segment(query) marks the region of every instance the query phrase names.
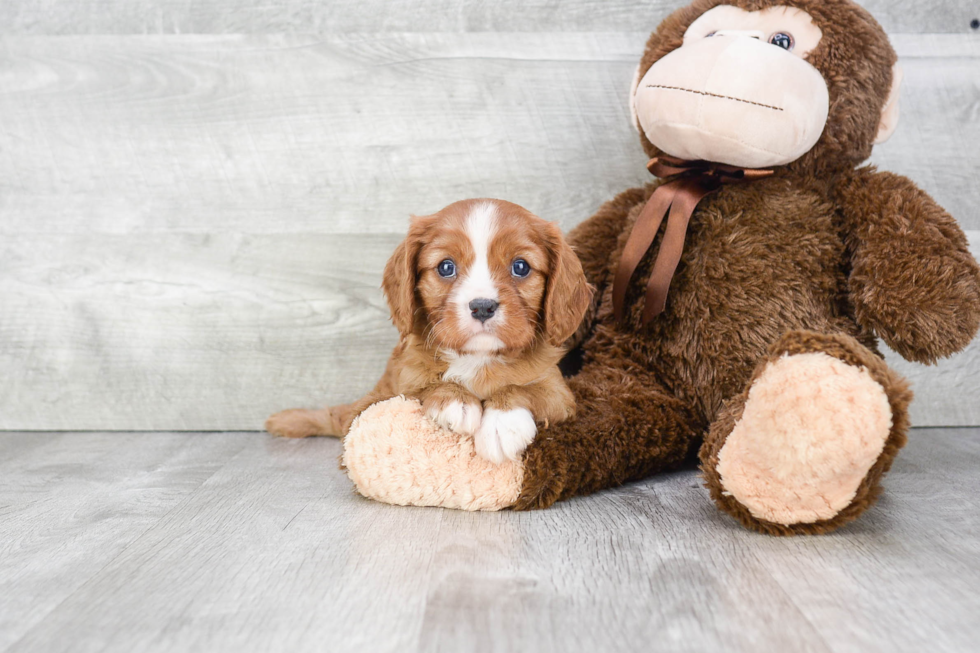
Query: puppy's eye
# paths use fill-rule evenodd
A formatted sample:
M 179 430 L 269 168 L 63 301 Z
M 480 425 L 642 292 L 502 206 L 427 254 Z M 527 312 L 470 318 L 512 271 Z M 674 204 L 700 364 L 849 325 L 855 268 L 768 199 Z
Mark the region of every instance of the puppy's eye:
M 439 275 L 444 278 L 451 278 L 456 276 L 456 267 L 454 261 L 447 259 L 438 264 L 437 270 Z
M 523 278 L 528 276 L 531 271 L 530 265 L 523 259 L 516 259 L 512 265 L 512 274 L 516 277 Z
M 788 33 L 779 32 L 770 36 L 768 42 L 779 47 L 789 51 L 793 49 L 795 42 L 792 35 Z

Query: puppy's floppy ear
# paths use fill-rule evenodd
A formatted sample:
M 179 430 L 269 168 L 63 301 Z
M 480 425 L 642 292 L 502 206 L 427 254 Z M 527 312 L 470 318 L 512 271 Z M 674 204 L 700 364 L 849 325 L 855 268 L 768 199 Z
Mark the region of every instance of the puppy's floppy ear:
M 407 236 L 396 248 L 385 267 L 383 275 L 382 287 L 390 309 L 392 322 L 403 336 L 413 333 L 415 322 L 415 316 L 418 306 L 416 298 L 417 272 L 417 260 L 426 230 L 426 223 L 424 219 L 413 216 Z
M 546 227 L 546 238 L 548 242 L 551 256 L 551 271 L 547 283 L 544 307 L 544 325 L 545 333 L 550 343 L 555 346 L 560 346 L 576 332 L 590 304 L 593 290 L 587 281 L 581 264 L 577 256 L 565 240 L 558 225 L 554 223 L 548 223 Z

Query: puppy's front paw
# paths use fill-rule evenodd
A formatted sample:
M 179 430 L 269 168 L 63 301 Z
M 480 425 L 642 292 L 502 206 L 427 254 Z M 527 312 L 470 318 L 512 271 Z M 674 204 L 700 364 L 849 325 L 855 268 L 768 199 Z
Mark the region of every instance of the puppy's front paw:
M 482 415 L 482 407 L 477 403 L 464 402 L 457 400 L 439 401 L 427 402 L 426 411 L 426 416 L 440 426 L 456 433 L 467 435 L 474 435 L 480 427 Z
M 530 411 L 524 408 L 505 410 L 489 408 L 484 411 L 482 423 L 475 437 L 475 449 L 480 456 L 496 464 L 500 464 L 506 459 L 517 461 L 526 448 L 533 440 L 536 434 L 536 426 L 534 418 Z

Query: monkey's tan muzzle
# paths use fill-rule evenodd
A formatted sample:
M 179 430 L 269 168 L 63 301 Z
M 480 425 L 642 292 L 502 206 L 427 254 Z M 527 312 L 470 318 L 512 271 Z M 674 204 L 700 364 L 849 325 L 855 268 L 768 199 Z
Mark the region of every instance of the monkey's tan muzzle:
M 829 92 L 821 74 L 803 59 L 767 42 L 746 36 L 719 35 L 705 38 L 677 49 L 655 63 L 638 84 L 634 99 L 638 122 L 650 142 L 669 155 L 692 160 L 704 160 L 747 168 L 773 167 L 790 163 L 809 151 L 820 138 L 829 113 Z

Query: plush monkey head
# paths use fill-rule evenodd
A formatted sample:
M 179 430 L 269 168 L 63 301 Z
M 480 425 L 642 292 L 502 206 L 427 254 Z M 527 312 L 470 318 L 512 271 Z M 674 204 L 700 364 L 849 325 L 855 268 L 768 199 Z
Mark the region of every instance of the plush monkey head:
M 896 65 L 897 58 L 882 28 L 866 11 L 849 0 L 696 0 L 668 17 L 650 37 L 635 78 L 630 98 L 634 119 L 647 153 L 652 157 L 663 153 L 686 159 L 705 160 L 748 168 L 775 168 L 783 166 L 820 174 L 855 166 L 867 159 L 874 144 L 888 138 L 897 124 L 900 71 Z

